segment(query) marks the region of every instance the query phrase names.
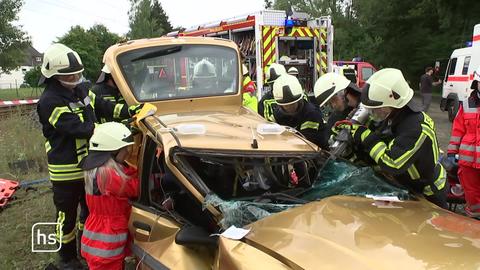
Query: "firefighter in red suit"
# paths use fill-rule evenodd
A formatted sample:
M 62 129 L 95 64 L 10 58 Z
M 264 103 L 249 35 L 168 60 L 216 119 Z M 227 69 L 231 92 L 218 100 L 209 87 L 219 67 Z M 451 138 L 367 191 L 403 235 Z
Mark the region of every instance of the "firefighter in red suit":
M 124 124 L 113 122 L 107 122 L 96 127 L 90 141 L 90 150 L 88 156 L 82 160 L 81 165 L 85 173 L 85 182 L 86 200 L 90 213 L 86 221 L 81 242 L 81 253 L 86 260 L 90 270 L 101 269 L 123 269 L 124 258 L 128 255 L 129 251 L 127 245 L 130 239 L 128 228 L 128 221 L 131 209 L 127 199 L 137 197 L 139 182 L 136 169 L 126 165 L 125 160 L 128 155 L 128 146 L 133 144 L 132 135 L 129 129 Z
M 459 167 L 458 174 L 460 182 L 464 189 L 465 193 L 466 204 L 465 211 L 470 217 L 480 218 L 480 82 L 480 66 L 474 73 L 474 79 L 471 86 L 473 90 L 468 99 L 463 101 L 460 105 L 459 110 L 453 124 L 450 141 L 448 148 L 448 158 L 454 161 L 456 153 L 458 155 L 458 163 Z

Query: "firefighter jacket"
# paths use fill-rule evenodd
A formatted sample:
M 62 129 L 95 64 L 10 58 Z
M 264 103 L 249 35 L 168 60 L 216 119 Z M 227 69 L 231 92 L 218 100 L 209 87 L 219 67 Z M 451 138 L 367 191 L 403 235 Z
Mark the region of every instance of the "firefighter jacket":
M 118 119 L 124 119 L 130 116 L 129 108 L 121 104 L 113 105 L 115 104 L 97 97 L 93 92 L 88 89 L 89 84 L 84 83 L 76 87 L 73 91 L 61 85 L 57 80 L 51 79 L 48 83 L 38 102 L 37 110 L 42 128 L 43 134 L 46 139 L 45 145 L 47 153 L 49 174 L 51 181 L 63 181 L 83 179 L 83 173 L 81 169 L 77 168 L 78 164 L 88 153 L 88 141 L 93 133 L 96 121 L 96 115 L 111 117 Z
M 256 88 L 255 84 L 251 79 L 249 75 L 245 76 L 244 77 L 242 84 L 242 88 L 243 106 L 247 107 L 251 109 L 256 112 L 258 111 L 258 101 L 255 95 L 255 92 Z
M 258 113 L 264 118 L 268 121 L 272 122 L 276 122 L 275 121 L 273 113 L 273 109 L 276 105 L 277 107 L 276 101 L 273 96 L 273 92 L 270 90 L 263 95 L 261 99 L 258 103 Z
M 434 121 L 426 114 L 422 112 L 414 112 L 407 107 L 403 107 L 393 119 L 387 120 L 377 129 L 373 131 L 363 126 L 359 126 L 353 133 L 354 142 L 361 145 L 366 153 L 368 153 L 380 168 L 381 172 L 392 177 L 415 192 L 424 194 L 425 196 L 434 198 L 442 197 L 442 193 L 445 191 L 446 177 L 445 169 L 439 164 L 439 149 L 435 131 Z
M 459 154 L 459 165 L 471 167 L 478 169 L 480 168 L 480 99 L 477 95 L 478 91 L 473 91 L 470 97 L 461 104 L 460 105 L 459 110 L 454 120 L 451 135 L 450 142 L 448 148 L 448 154 Z
M 118 88 L 110 86 L 106 82 L 102 82 L 94 85 L 91 91 L 96 95 L 96 96 L 109 101 L 115 104 L 126 104 L 126 102 L 123 97 L 120 93 L 118 89 Z M 105 117 L 100 115 L 96 115 L 97 119 L 102 123 L 114 121 L 113 117 Z
M 139 181 L 137 175 L 137 171 L 133 168 L 120 166 L 128 178 L 124 179 L 112 168 L 104 166 L 96 169 L 94 173 L 93 181 L 86 181 L 85 185 L 86 195 L 86 200 L 89 211 L 89 215 L 86 221 L 81 241 L 81 251 L 82 255 L 86 260 L 90 269 L 123 269 L 123 258 L 129 254 L 127 244 L 129 239 L 128 226 L 128 222 L 131 210 L 131 206 L 127 200 L 138 196 L 138 191 Z
M 297 113 L 292 115 L 284 113 L 282 109 L 276 104 L 272 108 L 274 119 L 276 123 L 294 128 L 300 132 L 307 139 L 323 149 L 328 149 L 328 138 L 324 137 L 326 127 L 323 121 L 322 113 L 319 108 L 306 100 L 303 99 L 299 101 L 300 107 Z

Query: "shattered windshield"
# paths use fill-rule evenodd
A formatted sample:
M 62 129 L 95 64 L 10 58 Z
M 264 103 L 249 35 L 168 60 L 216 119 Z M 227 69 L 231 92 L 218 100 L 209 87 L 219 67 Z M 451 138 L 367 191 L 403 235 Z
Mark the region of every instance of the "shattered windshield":
M 126 52 L 117 58 L 124 77 L 137 100 L 142 101 L 149 101 L 199 97 L 224 95 L 238 93 L 238 56 L 234 49 L 226 47 L 210 45 L 173 45 L 144 48 Z
M 342 161 L 336 161 L 330 160 L 323 169 L 310 188 L 298 195 L 298 199 L 302 199 L 306 203 L 337 195 L 364 196 L 390 196 L 395 197 L 401 200 L 407 200 L 411 199 L 408 190 L 394 185 L 388 182 L 384 179 L 376 175 L 374 171 L 369 167 L 357 167 L 353 164 Z M 257 201 L 237 200 L 233 199 L 227 200 L 222 199 L 217 195 L 212 193 L 207 195 L 204 202 L 204 206 L 211 205 L 220 209 L 222 213 L 223 217 L 220 221 L 220 225 L 225 229 L 233 225 L 238 227 L 242 227 L 272 214 L 280 212 L 300 205 L 304 203 L 277 203 Z

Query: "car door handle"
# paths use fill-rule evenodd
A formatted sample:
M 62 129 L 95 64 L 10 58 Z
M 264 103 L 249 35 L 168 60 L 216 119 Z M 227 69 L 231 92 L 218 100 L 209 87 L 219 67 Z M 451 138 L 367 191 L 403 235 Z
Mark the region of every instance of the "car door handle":
M 448 85 L 451 87 L 453 87 L 453 84 Z
M 143 231 L 151 232 L 151 226 L 143 222 L 137 221 L 133 221 L 133 226 L 138 229 L 145 230 Z

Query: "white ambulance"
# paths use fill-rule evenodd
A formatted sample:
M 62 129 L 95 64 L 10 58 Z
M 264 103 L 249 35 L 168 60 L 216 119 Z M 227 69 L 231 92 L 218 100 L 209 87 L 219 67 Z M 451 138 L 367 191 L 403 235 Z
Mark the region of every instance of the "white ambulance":
M 468 47 L 457 49 L 452 53 L 447 67 L 443 83 L 442 98 L 440 106 L 443 111 L 447 111 L 449 119 L 452 122 L 458 110 L 459 103 L 469 97 L 471 91 L 470 87 L 473 79 L 473 73 L 480 65 L 480 24 L 476 24 L 474 28 L 472 40 Z

